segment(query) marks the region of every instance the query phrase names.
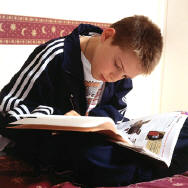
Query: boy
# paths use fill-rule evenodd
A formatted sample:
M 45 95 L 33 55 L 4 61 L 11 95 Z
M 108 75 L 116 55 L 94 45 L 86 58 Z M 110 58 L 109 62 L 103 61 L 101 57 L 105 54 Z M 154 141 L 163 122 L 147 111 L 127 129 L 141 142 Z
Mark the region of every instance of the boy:
M 133 16 L 121 20 L 113 24 L 108 28 L 103 31 L 96 26 L 80 24 L 70 35 L 50 41 L 37 47 L 27 60 L 21 69 L 3 89 L 0 94 L 1 127 L 5 127 L 10 122 L 19 119 L 19 114 L 37 114 L 81 115 L 98 116 L 110 116 L 116 123 L 127 120 L 125 116 L 126 107 L 125 96 L 132 88 L 131 78 L 141 74 L 147 74 L 151 73 L 159 61 L 162 50 L 162 37 L 159 28 L 144 16 Z M 169 170 L 161 165 L 155 168 L 156 162 L 150 159 L 144 164 L 146 157 L 116 145 L 108 141 L 101 135 L 94 133 L 63 132 L 60 134 L 53 135 L 48 131 L 23 131 L 7 130 L 2 128 L 2 134 L 14 141 L 15 145 L 13 148 L 4 146 L 6 152 L 22 158 L 34 164 L 48 169 L 52 168 L 54 172 L 68 170 L 72 170 L 75 181 L 90 186 L 113 186 L 126 185 L 141 181 L 147 181 L 157 178 L 167 176 L 174 173 L 174 170 Z M 178 172 L 185 170 L 185 168 L 180 168 Z
M 144 16 L 134 16 L 122 20 L 112 25 L 103 31 L 99 28 L 91 25 L 86 25 L 82 24 L 77 28 L 68 36 L 52 40 L 46 43 L 41 45 L 34 50 L 18 73 L 14 76 L 8 85 L 1 91 L 0 98 L 0 110 L 7 121 L 12 121 L 18 119 L 20 114 L 34 113 L 53 114 L 58 114 L 63 115 L 72 110 L 81 115 L 104 116 L 110 116 L 115 122 L 124 120 L 124 113 L 126 109 L 125 96 L 132 88 L 131 78 L 141 74 L 150 74 L 158 62 L 162 51 L 162 37 L 160 31 L 157 26 L 152 23 Z

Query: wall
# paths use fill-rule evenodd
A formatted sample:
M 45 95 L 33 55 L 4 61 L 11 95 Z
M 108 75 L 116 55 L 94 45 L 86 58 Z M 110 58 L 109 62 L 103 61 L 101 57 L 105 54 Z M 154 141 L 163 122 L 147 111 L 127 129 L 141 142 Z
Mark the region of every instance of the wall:
M 87 0 L 81 0 L 77 1 L 73 0 L 52 0 L 54 1 L 36 0 L 29 1 L 21 0 L 14 0 L 16 1 L 9 0 L 3 1 L 5 0 L 0 0 L 0 13 L 12 14 L 30 16 L 46 17 L 64 19 L 83 20 L 87 21 L 106 22 L 112 23 L 126 16 L 134 14 L 143 14 L 151 17 L 154 21 L 159 22 L 159 16 L 161 15 L 160 11 L 163 0 L 141 0 L 143 1 L 137 0 L 127 0 L 105 1 L 97 0 L 90 2 Z
M 140 14 L 148 16 L 163 29 L 164 11 L 165 4 L 163 0 L 126 0 L 106 1 L 96 0 L 92 2 L 88 2 L 87 0 L 83 0 L 77 1 L 73 0 L 65 1 L 61 0 L 45 1 L 31 0 L 33 1 L 18 0 L 14 1 L 10 0 L 5 0 L 7 1 L 0 0 L 0 13 L 7 14 L 11 14 L 29 16 L 46 17 L 51 18 L 90 21 L 91 21 L 112 23 L 124 17 L 129 16 L 136 14 Z M 128 109 L 127 114 L 129 118 L 134 117 L 146 115 L 153 113 L 159 112 L 160 104 L 160 97 L 161 65 L 159 65 L 156 70 L 151 76 L 145 77 L 140 76 L 133 80 L 134 88 L 128 96 Z M 8 45 L 0 45 L 0 77 L 1 75 L 0 84 L 0 88 L 9 81 L 12 76 L 20 67 L 26 59 L 35 46 L 24 45 L 20 46 L 18 45 L 14 46 Z
M 161 95 L 161 104 L 160 111 L 163 112 L 170 111 L 183 110 L 188 111 L 188 0 L 168 0 L 166 19 L 165 40 L 164 58 L 163 75 Z

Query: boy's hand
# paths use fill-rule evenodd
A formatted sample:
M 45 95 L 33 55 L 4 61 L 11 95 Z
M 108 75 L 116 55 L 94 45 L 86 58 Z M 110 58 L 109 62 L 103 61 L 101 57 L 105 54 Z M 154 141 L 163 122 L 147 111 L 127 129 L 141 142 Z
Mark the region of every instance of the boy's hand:
M 68 112 L 63 115 L 70 116 L 80 116 L 80 114 L 73 110 L 72 110 Z

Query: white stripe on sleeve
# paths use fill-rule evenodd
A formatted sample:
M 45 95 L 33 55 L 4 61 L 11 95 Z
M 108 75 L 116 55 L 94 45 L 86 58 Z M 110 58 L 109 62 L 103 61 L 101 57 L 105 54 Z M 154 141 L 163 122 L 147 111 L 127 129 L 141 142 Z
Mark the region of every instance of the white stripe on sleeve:
M 27 82 L 32 75 L 35 71 L 40 65 L 40 64 L 44 59 L 46 57 L 50 54 L 52 50 L 60 46 L 63 46 L 63 43 L 64 39 L 59 39 L 61 40 L 56 40 L 48 45 L 45 49 L 44 49 L 38 54 L 37 55 L 29 65 L 22 71 L 14 85 L 10 92 L 4 98 L 0 106 L 0 110 L 2 110 L 3 111 L 6 101 L 10 98 L 7 106 L 6 107 L 6 111 L 10 110 L 10 108 L 12 101 L 18 97 L 20 97 L 19 96 Z M 26 73 L 31 67 L 39 57 L 44 51 L 46 51 L 44 55 L 42 57 L 39 62 L 33 69 L 33 71 L 30 71 L 30 72 L 25 79 L 21 87 L 20 88 L 13 97 L 12 96 L 16 90 L 17 90 L 19 85 L 21 81 L 24 77 Z M 55 45 L 54 44 L 58 42 L 62 42 Z M 14 105 L 15 107 L 18 103 L 15 105 Z M 34 76 L 37 78 L 39 77 Z M 34 81 L 36 80 L 35 78 Z M 11 99 L 10 97 L 12 97 Z M 44 69 L 44 66 L 43 67 Z
M 63 53 L 63 49 L 58 49 L 60 50 L 55 51 L 45 62 L 40 68 L 35 75 L 31 80 L 31 81 L 28 87 L 24 93 L 23 96 L 18 96 L 18 97 L 22 97 L 17 99 L 16 100 L 14 106 L 16 106 L 20 103 L 19 102 L 24 100 L 27 96 L 29 92 L 32 88 L 32 87 L 34 84 L 36 80 L 40 75 L 46 67 L 51 60 L 57 55 L 61 53 Z M 11 103 L 9 102 L 7 106 L 9 109 L 11 104 Z M 17 98 L 17 97 L 13 97 L 16 98 Z
M 13 111 L 10 111 L 7 113 L 11 115 L 9 116 L 14 116 L 18 121 L 20 119 L 19 115 L 15 114 L 17 113 Z
M 49 106 L 40 105 L 36 108 L 39 109 L 48 109 L 51 115 L 52 113 L 53 115 L 54 109 L 53 108 Z
M 26 106 L 22 104 L 23 105 L 19 105 L 25 110 L 26 114 L 30 114 L 30 112 L 28 108 L 26 107 L 28 106 Z

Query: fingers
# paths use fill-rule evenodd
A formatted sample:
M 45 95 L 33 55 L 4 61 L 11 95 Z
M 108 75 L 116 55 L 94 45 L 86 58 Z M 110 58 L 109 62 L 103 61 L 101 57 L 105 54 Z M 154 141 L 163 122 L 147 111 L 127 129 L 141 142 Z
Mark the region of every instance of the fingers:
M 80 114 L 73 110 L 72 110 L 68 112 L 63 115 L 70 116 L 80 116 Z

